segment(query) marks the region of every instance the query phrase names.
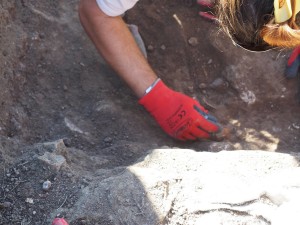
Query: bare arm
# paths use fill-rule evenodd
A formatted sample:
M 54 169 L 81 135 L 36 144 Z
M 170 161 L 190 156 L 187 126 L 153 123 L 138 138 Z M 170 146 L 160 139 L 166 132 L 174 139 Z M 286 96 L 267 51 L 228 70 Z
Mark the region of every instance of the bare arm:
M 121 17 L 111 17 L 106 15 L 98 6 L 95 0 L 81 0 L 79 11 L 80 18 L 82 25 L 100 53 L 108 63 L 128 85 L 135 93 L 140 98 L 139 103 L 151 114 L 166 133 L 175 138 L 182 140 L 195 140 L 199 138 L 209 139 L 215 139 L 216 135 L 220 133 L 222 129 L 215 118 L 209 114 L 197 101 L 183 94 L 174 91 L 168 88 L 162 81 L 158 81 L 155 86 L 148 94 L 144 96 L 146 90 L 158 78 L 144 57 L 136 43 L 127 26 L 123 21 Z
M 139 98 L 143 96 L 147 88 L 158 78 L 144 57 L 137 45 L 129 30 L 121 17 L 110 17 L 103 13 L 97 4 L 95 0 L 81 0 L 79 11 L 80 19 L 83 26 L 87 33 L 99 52 L 109 64 L 129 86 Z

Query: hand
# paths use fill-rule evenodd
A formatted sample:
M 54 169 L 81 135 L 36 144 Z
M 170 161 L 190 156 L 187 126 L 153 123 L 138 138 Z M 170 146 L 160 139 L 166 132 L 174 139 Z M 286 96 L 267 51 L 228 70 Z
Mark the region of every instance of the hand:
M 205 10 L 207 11 L 201 11 L 200 10 L 199 15 L 202 17 L 210 21 L 217 21 L 217 18 L 216 17 L 211 10 L 213 10 L 213 9 L 215 5 L 215 0 L 197 0 L 197 3 L 201 6 L 207 9 Z
M 69 225 L 65 219 L 61 218 L 55 218 L 52 223 L 52 225 Z
M 293 51 L 288 61 L 287 66 L 285 72 L 285 76 L 288 78 L 295 78 L 297 75 L 300 69 L 300 46 L 293 50 Z
M 178 139 L 183 140 L 210 139 L 215 139 L 222 130 L 215 117 L 211 116 L 197 101 L 183 94 L 170 89 L 160 80 L 151 91 L 139 100 L 139 103 L 144 106 L 147 111 L 152 115 L 164 131 L 171 136 Z
M 202 6 L 210 8 L 213 8 L 215 5 L 215 0 L 197 0 L 197 3 Z

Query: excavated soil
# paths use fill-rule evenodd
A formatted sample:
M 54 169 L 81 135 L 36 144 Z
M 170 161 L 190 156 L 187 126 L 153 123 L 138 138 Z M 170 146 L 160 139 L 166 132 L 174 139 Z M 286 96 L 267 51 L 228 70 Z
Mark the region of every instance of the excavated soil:
M 0 99 L 1 103 L 0 120 L 0 159 L 1 165 L 0 188 L 0 224 L 49 224 L 50 214 L 62 207 L 71 208 L 76 201 L 79 193 L 93 178 L 93 173 L 100 169 L 112 169 L 117 167 L 130 165 L 151 149 L 161 146 L 188 148 L 198 151 L 245 150 L 261 149 L 266 151 L 289 152 L 299 152 L 300 109 L 297 97 L 297 80 L 288 80 L 284 78 L 283 71 L 277 67 L 283 68 L 287 60 L 289 51 L 272 51 L 263 55 L 258 55 L 244 51 L 232 44 L 219 30 L 216 24 L 198 17 L 199 6 L 193 1 L 142 0 L 124 16 L 126 23 L 137 25 L 148 52 L 148 60 L 158 74 L 171 88 L 195 97 L 218 118 L 223 125 L 231 129 L 231 135 L 225 140 L 221 142 L 200 141 L 194 142 L 182 142 L 173 140 L 164 133 L 154 121 L 138 103 L 136 98 L 131 91 L 103 61 L 84 32 L 79 22 L 77 11 L 78 0 L 60 1 L 2 0 L 0 4 Z M 42 164 L 36 157 L 46 152 L 35 146 L 39 143 L 51 142 L 61 139 L 65 146 L 73 151 L 66 156 L 67 164 L 60 171 L 56 171 Z M 250 83 L 263 93 L 257 95 L 255 103 L 249 104 L 241 99 L 240 90 L 236 88 L 236 77 L 228 76 L 228 69 L 232 62 L 239 66 L 239 72 L 257 74 L 264 69 L 273 70 L 274 78 L 247 76 L 245 86 Z M 70 224 L 98 224 L 88 218 L 80 218 Z M 238 63 L 245 57 L 255 59 L 255 66 Z M 46 192 L 42 189 L 42 183 L 47 180 L 52 182 L 52 188 Z M 96 221 L 100 224 L 110 224 L 110 221 Z M 262 56 L 271 58 L 267 62 Z M 220 42 L 223 48 L 219 48 Z

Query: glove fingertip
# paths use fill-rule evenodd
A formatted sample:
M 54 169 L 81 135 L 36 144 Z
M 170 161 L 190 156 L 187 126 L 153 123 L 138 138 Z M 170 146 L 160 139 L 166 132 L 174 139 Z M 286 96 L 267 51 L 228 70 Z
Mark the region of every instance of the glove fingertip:
M 218 122 L 217 118 L 210 114 L 207 114 L 208 119 L 207 117 L 207 119 L 212 122 L 218 124 Z
M 221 131 L 220 129 L 219 132 L 211 133 L 211 139 L 218 141 L 221 141 L 225 139 L 226 138 L 228 138 L 231 132 L 231 130 L 227 127 L 220 127 Z

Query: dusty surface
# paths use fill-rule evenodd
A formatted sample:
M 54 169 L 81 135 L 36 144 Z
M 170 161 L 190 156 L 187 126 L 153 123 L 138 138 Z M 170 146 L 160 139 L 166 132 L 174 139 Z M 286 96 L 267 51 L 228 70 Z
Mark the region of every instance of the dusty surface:
M 49 214 L 62 207 L 72 207 L 79 191 L 88 184 L 96 170 L 113 168 L 130 165 L 150 149 L 160 146 L 177 147 L 211 151 L 243 149 L 249 150 L 258 149 L 269 151 L 299 151 L 300 141 L 299 137 L 300 109 L 296 96 L 297 88 L 297 80 L 285 80 L 283 74 L 284 66 L 288 56 L 287 52 L 273 51 L 261 54 L 249 53 L 235 47 L 219 33 L 215 25 L 198 17 L 199 7 L 192 1 L 143 0 L 123 18 L 128 22 L 138 25 L 147 47 L 152 50 L 148 52 L 148 60 L 163 80 L 172 88 L 198 98 L 223 124 L 233 130 L 230 138 L 221 142 L 200 142 L 184 143 L 172 140 L 165 134 L 137 102 L 134 95 L 102 60 L 85 34 L 79 22 L 77 14 L 77 1 L 35 1 L 31 0 L 13 1 L 2 0 L 0 4 L 0 50 L 0 99 L 1 103 L 0 120 L 0 144 L 1 176 L 0 203 L 9 202 L 9 207 L 0 208 L 0 224 L 49 224 Z M 40 164 L 35 155 L 43 154 L 34 147 L 34 144 L 63 139 L 66 146 L 72 150 L 72 154 L 66 156 L 68 164 L 59 173 Z M 45 193 L 41 188 L 41 183 L 48 179 L 53 183 L 52 189 Z M 194 47 L 187 41 L 192 37 L 196 37 L 198 42 Z M 256 93 L 255 102 L 249 104 L 253 99 L 252 92 Z M 33 198 L 33 204 L 26 202 L 27 198 Z M 81 224 L 78 219 L 71 224 Z
M 222 151 L 217 153 L 207 152 L 197 152 L 187 149 L 176 149 L 157 149 L 148 152 L 148 155 L 139 162 L 130 166 L 125 170 L 107 179 L 95 179 L 83 190 L 82 194 L 72 209 L 65 209 L 68 218 L 72 219 L 84 217 L 92 218 L 96 221 L 102 221 L 102 218 L 110 218 L 113 224 L 135 224 L 194 225 L 202 224 L 207 225 L 239 225 L 243 224 L 252 225 L 272 225 L 297 224 L 300 210 L 299 154 L 274 153 L 263 151 Z

